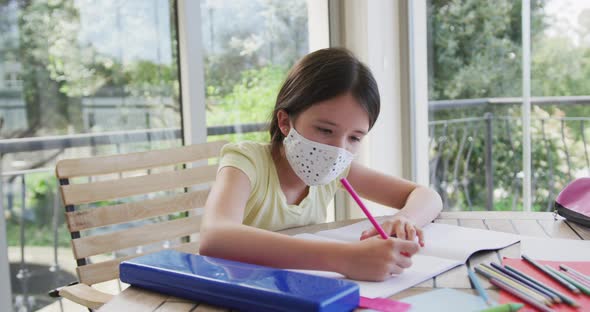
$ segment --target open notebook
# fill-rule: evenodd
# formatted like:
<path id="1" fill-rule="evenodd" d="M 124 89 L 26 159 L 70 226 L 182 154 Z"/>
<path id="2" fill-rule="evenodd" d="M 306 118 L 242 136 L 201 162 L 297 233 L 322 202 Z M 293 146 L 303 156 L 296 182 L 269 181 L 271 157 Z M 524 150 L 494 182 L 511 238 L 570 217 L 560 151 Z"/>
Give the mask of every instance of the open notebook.
<path id="1" fill-rule="evenodd" d="M 387 297 L 413 286 L 457 266 L 464 264 L 472 253 L 482 250 L 493 250 L 503 248 L 519 241 L 521 236 L 500 232 L 490 231 L 443 224 L 431 223 L 423 228 L 425 236 L 425 247 L 420 250 L 418 254 L 412 257 L 413 265 L 400 275 L 394 276 L 382 282 L 376 282 L 354 281 L 360 285 L 360 296 L 371 297 Z M 318 232 L 314 234 L 305 233 L 294 236 L 302 239 L 346 241 L 351 242 L 359 240 L 361 232 L 372 227 L 369 220 L 336 229 Z M 336 278 L 344 278 L 341 274 L 331 272 L 300 270 L 307 273 Z"/>

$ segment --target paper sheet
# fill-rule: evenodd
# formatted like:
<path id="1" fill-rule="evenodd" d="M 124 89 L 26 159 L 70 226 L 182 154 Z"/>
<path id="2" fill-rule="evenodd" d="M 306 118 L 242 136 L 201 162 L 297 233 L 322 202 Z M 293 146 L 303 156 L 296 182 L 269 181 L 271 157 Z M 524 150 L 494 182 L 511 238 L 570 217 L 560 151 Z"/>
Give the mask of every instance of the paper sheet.
<path id="1" fill-rule="evenodd" d="M 425 247 L 421 249 L 420 254 L 425 255 L 454 259 L 464 263 L 470 255 L 477 251 L 484 250 L 493 250 L 505 247 L 520 241 L 520 236 L 508 233 L 477 229 L 437 223 L 431 223 L 423 228 L 425 239 Z M 323 236 L 338 240 L 351 242 L 359 240 L 361 232 L 372 227 L 372 225 L 368 220 L 357 223 L 336 229 L 317 232 L 315 235 Z"/>
<path id="2" fill-rule="evenodd" d="M 417 255 L 412 257 L 413 265 L 407 269 L 400 275 L 394 276 L 382 282 L 372 282 L 351 280 L 359 285 L 360 289 L 360 295 L 366 297 L 372 298 L 381 297 L 388 297 L 431 278 L 461 264 L 460 262 L 448 259 Z M 304 270 L 292 270 L 295 271 L 331 278 L 345 279 L 343 275 L 333 272 Z"/>
<path id="3" fill-rule="evenodd" d="M 523 237 L 521 241 L 521 254 L 524 254 L 534 259 L 554 261 L 590 261 L 590 241 L 558 239 L 551 239 L 525 238 Z"/>
<path id="4" fill-rule="evenodd" d="M 465 312 L 469 312 L 478 311 L 487 308 L 486 304 L 484 302 L 480 297 L 462 292 L 457 290 L 445 288 L 440 288 L 417 295 L 405 298 L 400 300 L 402 302 L 408 303 L 412 305 L 409 312 L 421 312 L 442 311 Z"/>
<path id="5" fill-rule="evenodd" d="M 372 298 L 379 297 L 387 297 L 411 287 L 464 263 L 471 254 L 480 250 L 497 249 L 505 247 L 519 241 L 521 236 L 506 233 L 460 227 L 451 225 L 431 223 L 424 228 L 426 245 L 420 252 L 412 257 L 413 264 L 400 275 L 392 277 L 382 282 L 353 281 L 359 284 L 361 296 Z M 336 229 L 318 232 L 314 234 L 307 233 L 294 236 L 311 240 L 324 240 L 353 242 L 359 240 L 361 232 L 371 226 L 368 220 Z M 340 273 L 300 270 L 302 272 L 334 278 L 345 278 Z"/>

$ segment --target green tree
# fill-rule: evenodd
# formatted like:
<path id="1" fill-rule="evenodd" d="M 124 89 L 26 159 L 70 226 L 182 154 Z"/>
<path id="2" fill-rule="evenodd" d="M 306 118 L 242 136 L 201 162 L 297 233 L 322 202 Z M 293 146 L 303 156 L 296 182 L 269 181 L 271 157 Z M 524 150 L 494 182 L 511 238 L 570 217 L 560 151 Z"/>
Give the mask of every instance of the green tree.
<path id="1" fill-rule="evenodd" d="M 521 5 L 520 1 L 501 0 L 497 1 L 463 0 L 431 0 L 429 8 L 429 74 L 429 96 L 431 100 L 518 96 L 521 92 L 520 78 L 521 74 Z M 536 34 L 544 28 L 542 16 L 543 1 L 534 1 L 532 9 L 532 33 Z"/>
<path id="2" fill-rule="evenodd" d="M 217 8 L 218 3 L 210 2 L 202 2 L 202 17 L 206 24 L 203 35 L 210 43 L 211 47 L 205 49 L 205 72 L 207 88 L 208 104 L 215 105 L 218 98 L 232 92 L 235 85 L 240 83 L 244 71 L 262 68 L 266 66 L 278 66 L 289 68 L 297 60 L 307 52 L 307 17 L 306 2 L 301 0 L 293 1 L 262 0 L 243 3 L 239 6 L 233 4 Z M 254 14 L 257 22 L 251 23 L 253 17 L 249 14 Z"/>
<path id="3" fill-rule="evenodd" d="M 207 116 L 207 122 L 208 126 L 215 125 L 229 125 L 253 123 L 269 122 L 276 101 L 276 97 L 280 87 L 286 75 L 286 68 L 272 66 L 268 66 L 260 69 L 244 71 L 242 74 L 242 79 L 233 87 L 232 92 L 224 96 L 215 98 L 217 104 L 209 108 Z M 248 134 L 226 136 L 219 138 L 210 138 L 213 139 L 224 139 L 232 141 L 241 140 L 269 141 L 269 135 L 265 132 Z"/>
<path id="4" fill-rule="evenodd" d="M 89 80 L 85 85 L 93 85 L 92 75 L 83 64 L 86 58 L 81 57 L 87 55 L 77 44 L 77 29 L 79 29 L 79 16 L 73 0 L 50 1 L 29 0 L 19 2 L 19 8 L 18 27 L 19 39 L 17 51 L 19 56 L 18 60 L 22 65 L 23 95 L 26 105 L 26 111 L 29 130 L 19 136 L 35 136 L 42 127 L 46 132 L 53 133 L 58 129 L 65 129 L 68 124 L 79 130 L 82 126 L 81 102 L 68 96 L 68 92 L 73 92 L 82 87 L 81 81 Z M 76 81 L 78 88 L 68 88 L 68 82 Z"/>
<path id="5" fill-rule="evenodd" d="M 533 57 L 532 75 L 532 93 L 537 96 L 562 96 L 585 95 L 590 94 L 590 85 L 587 78 L 590 77 L 590 50 L 583 46 L 574 45 L 568 37 L 540 37 L 535 42 Z"/>

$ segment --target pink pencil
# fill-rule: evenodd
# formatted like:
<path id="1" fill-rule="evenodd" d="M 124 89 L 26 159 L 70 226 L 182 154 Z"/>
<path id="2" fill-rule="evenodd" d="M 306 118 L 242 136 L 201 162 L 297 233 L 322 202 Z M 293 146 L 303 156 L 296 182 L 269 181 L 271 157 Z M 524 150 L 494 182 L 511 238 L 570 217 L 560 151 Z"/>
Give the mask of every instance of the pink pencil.
<path id="1" fill-rule="evenodd" d="M 379 233 L 383 239 L 388 239 L 389 236 L 388 236 L 380 225 L 374 218 L 363 203 L 358 195 L 347 180 L 346 178 L 341 178 L 340 181 L 343 185 L 360 207 L 364 213 Z"/>

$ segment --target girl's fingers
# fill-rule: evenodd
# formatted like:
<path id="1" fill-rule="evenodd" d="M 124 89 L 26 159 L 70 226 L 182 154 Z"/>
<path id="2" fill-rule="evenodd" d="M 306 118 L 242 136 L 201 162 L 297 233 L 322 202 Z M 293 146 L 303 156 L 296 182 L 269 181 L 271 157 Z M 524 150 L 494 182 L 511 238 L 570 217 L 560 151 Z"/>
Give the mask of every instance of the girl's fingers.
<path id="1" fill-rule="evenodd" d="M 397 241 L 395 246 L 397 247 L 400 253 L 401 254 L 405 256 L 413 256 L 414 254 L 418 252 L 419 248 L 418 244 L 414 242 L 408 241 Z"/>
<path id="2" fill-rule="evenodd" d="M 405 227 L 403 223 L 400 222 L 396 224 L 395 231 L 397 238 L 399 238 L 405 240 L 407 236 L 406 235 Z"/>
<path id="3" fill-rule="evenodd" d="M 422 230 L 423 229 L 417 228 L 416 231 L 416 235 L 417 233 L 419 243 L 421 247 L 424 247 L 424 234 Z"/>
<path id="4" fill-rule="evenodd" d="M 399 266 L 395 264 L 393 264 L 391 268 L 390 273 L 393 275 L 397 275 L 402 273 L 404 269 Z"/>
<path id="5" fill-rule="evenodd" d="M 372 228 L 373 229 L 370 229 L 363 231 L 361 235 L 360 240 L 364 240 L 371 237 L 376 235 L 377 233 L 376 229 Z"/>
<path id="6" fill-rule="evenodd" d="M 412 262 L 411 257 L 405 256 L 401 256 L 403 257 L 398 257 L 396 261 L 396 264 L 402 268 L 409 268 L 412 264 Z"/>
<path id="7" fill-rule="evenodd" d="M 408 223 L 405 224 L 405 228 L 407 235 L 407 240 L 414 241 L 414 240 L 416 236 L 416 232 L 415 228 L 412 224 Z"/>
<path id="8" fill-rule="evenodd" d="M 424 235 L 421 229 L 416 227 L 410 223 L 400 222 L 384 222 L 382 225 L 384 232 L 401 239 L 406 240 L 413 241 L 417 236 L 419 245 L 423 247 L 424 245 Z M 371 237 L 375 236 L 379 234 L 377 230 L 373 227 L 362 232 L 361 235 L 360 240 L 364 240 Z"/>
<path id="9" fill-rule="evenodd" d="M 391 222 L 385 222 L 381 224 L 381 225 L 385 233 L 391 236 L 391 235 L 395 235 L 395 224 Z"/>

